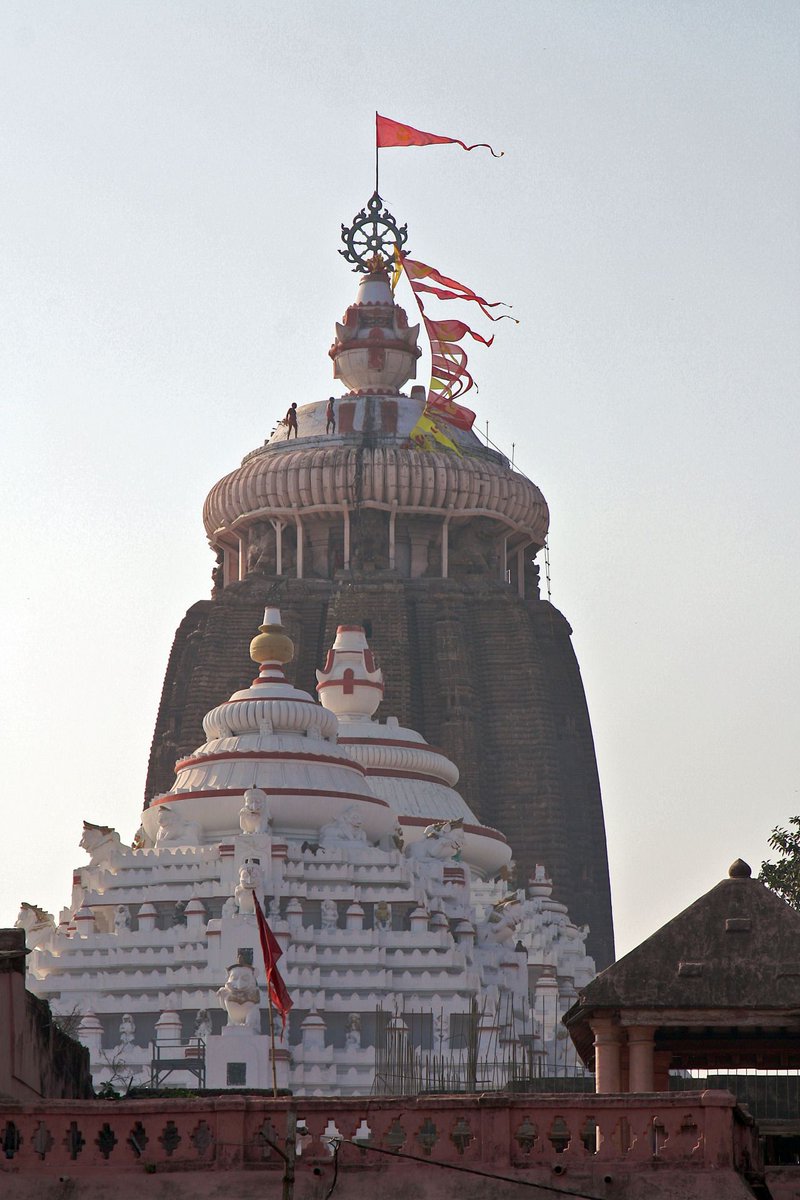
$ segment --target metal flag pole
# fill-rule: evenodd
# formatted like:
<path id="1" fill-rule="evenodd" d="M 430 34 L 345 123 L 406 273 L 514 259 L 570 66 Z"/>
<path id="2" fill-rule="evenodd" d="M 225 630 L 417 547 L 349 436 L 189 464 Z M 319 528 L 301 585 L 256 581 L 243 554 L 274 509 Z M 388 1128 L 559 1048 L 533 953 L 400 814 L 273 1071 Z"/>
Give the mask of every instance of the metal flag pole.
<path id="1" fill-rule="evenodd" d="M 378 135 L 378 114 L 376 109 L 375 120 L 376 124 L 375 151 L 375 195 L 379 194 L 379 158 Z"/>

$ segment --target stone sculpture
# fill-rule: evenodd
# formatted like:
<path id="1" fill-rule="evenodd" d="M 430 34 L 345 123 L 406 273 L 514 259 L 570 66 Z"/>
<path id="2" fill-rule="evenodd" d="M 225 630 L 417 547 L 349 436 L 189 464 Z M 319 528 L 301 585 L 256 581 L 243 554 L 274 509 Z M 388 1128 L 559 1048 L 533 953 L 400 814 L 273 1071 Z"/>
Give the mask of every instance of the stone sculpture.
<path id="1" fill-rule="evenodd" d="M 87 851 L 90 857 L 90 867 L 110 865 L 120 857 L 124 848 L 121 842 L 120 836 L 116 830 L 111 827 L 93 824 L 84 820 L 82 836 L 79 843 L 81 848 Z"/>
<path id="2" fill-rule="evenodd" d="M 42 947 L 53 936 L 56 928 L 54 918 L 50 913 L 37 906 L 22 901 L 14 927 L 25 931 L 26 944 L 29 949 L 36 949 Z"/>
<path id="3" fill-rule="evenodd" d="M 114 932 L 118 935 L 130 929 L 131 920 L 128 905 L 121 904 L 116 907 L 114 915 Z"/>
<path id="4" fill-rule="evenodd" d="M 200 842 L 200 828 L 197 822 L 184 819 L 181 815 L 168 805 L 160 805 L 158 815 L 158 829 L 155 841 L 157 848 L 167 844 L 174 845 L 195 846 Z"/>
<path id="5" fill-rule="evenodd" d="M 227 1025 L 245 1027 L 254 1032 L 260 1032 L 260 994 L 254 969 L 250 964 L 240 960 L 235 964 L 229 967 L 226 982 L 217 992 L 220 1006 L 227 1012 Z"/>
<path id="6" fill-rule="evenodd" d="M 440 862 L 458 858 L 464 846 L 463 820 L 435 822 L 425 828 L 423 838 L 409 845 L 405 851 L 406 857 L 416 863 L 421 863 L 433 861 Z"/>
<path id="7" fill-rule="evenodd" d="M 135 1023 L 130 1013 L 124 1013 L 119 1028 L 119 1045 L 123 1047 L 133 1044 L 135 1037 Z"/>
<path id="8" fill-rule="evenodd" d="M 361 1050 L 361 1017 L 357 1012 L 353 1012 L 348 1015 L 345 1038 L 345 1047 L 349 1050 Z"/>
<path id="9" fill-rule="evenodd" d="M 392 914 L 391 905 L 386 901 L 380 901 L 375 905 L 374 914 L 374 920 L 375 928 L 382 931 L 387 931 L 392 929 Z"/>
<path id="10" fill-rule="evenodd" d="M 210 1015 L 207 1009 L 203 1008 L 198 1011 L 193 1034 L 193 1037 L 205 1040 L 212 1034 L 212 1025 Z"/>
<path id="11" fill-rule="evenodd" d="M 241 831 L 246 834 L 259 834 L 268 832 L 272 819 L 266 794 L 262 789 L 255 788 L 246 790 L 243 798 L 244 802 L 239 814 L 239 819 Z"/>
<path id="12" fill-rule="evenodd" d="M 322 927 L 323 931 L 329 932 L 338 928 L 338 907 L 335 901 L 331 899 L 324 899 L 321 904 L 321 911 Z"/>
<path id="13" fill-rule="evenodd" d="M 324 849 L 343 846 L 350 847 L 355 844 L 367 845 L 367 838 L 362 816 L 357 805 L 351 805 L 343 810 L 338 816 L 320 828 L 319 843 Z"/>
<path id="14" fill-rule="evenodd" d="M 234 891 L 234 896 L 239 914 L 254 915 L 255 911 L 254 895 L 257 889 L 259 892 L 264 888 L 260 866 L 255 862 L 248 860 L 241 867 L 239 873 L 239 881 Z"/>

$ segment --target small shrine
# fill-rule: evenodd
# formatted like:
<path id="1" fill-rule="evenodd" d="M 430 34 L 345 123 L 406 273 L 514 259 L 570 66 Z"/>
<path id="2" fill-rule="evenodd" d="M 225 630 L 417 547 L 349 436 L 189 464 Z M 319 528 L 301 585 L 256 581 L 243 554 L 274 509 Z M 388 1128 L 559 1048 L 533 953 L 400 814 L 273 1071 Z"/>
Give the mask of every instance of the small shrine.
<path id="1" fill-rule="evenodd" d="M 579 990 L 579 998 L 563 1019 L 585 1064 L 595 1068 L 597 1093 L 667 1091 L 670 1073 L 705 1072 L 739 1094 L 743 1080 L 725 1079 L 726 1073 L 748 1068 L 762 1072 L 800 1069 L 800 914 L 751 875 L 751 868 L 740 859 L 733 863 L 725 879 L 632 951 Z"/>

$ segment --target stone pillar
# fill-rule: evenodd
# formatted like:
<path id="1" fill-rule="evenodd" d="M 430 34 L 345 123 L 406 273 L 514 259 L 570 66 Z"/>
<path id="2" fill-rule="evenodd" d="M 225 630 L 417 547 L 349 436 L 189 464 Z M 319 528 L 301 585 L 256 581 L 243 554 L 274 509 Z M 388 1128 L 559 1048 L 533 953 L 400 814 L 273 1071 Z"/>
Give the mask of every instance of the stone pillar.
<path id="1" fill-rule="evenodd" d="M 238 553 L 231 547 L 227 545 L 222 545 L 223 557 L 223 580 L 226 587 L 237 579 L 238 575 Z"/>
<path id="2" fill-rule="evenodd" d="M 521 598 L 525 599 L 525 546 L 520 546 L 517 551 L 517 581 L 518 593 Z"/>
<path id="3" fill-rule="evenodd" d="M 95 933 L 96 929 L 94 911 L 89 907 L 81 907 L 75 914 L 74 919 L 77 936 L 82 939 L 90 936 Z"/>
<path id="4" fill-rule="evenodd" d="M 441 562 L 442 578 L 448 578 L 449 556 L 449 523 L 450 517 L 448 516 L 443 521 L 441 537 Z"/>
<path id="5" fill-rule="evenodd" d="M 90 1051 L 90 1058 L 93 1063 L 99 1059 L 101 1054 L 103 1029 L 101 1023 L 95 1014 L 87 1011 L 82 1018 L 78 1030 L 78 1039 Z"/>
<path id="6" fill-rule="evenodd" d="M 296 576 L 299 580 L 303 578 L 303 559 L 304 537 L 304 528 L 300 517 L 296 513 L 295 518 L 297 543 L 296 548 Z"/>
<path id="7" fill-rule="evenodd" d="M 301 1024 L 301 1034 L 303 1049 L 307 1051 L 320 1051 L 325 1049 L 326 1026 L 322 1016 L 313 1008 Z"/>
<path id="8" fill-rule="evenodd" d="M 628 1028 L 629 1091 L 633 1093 L 652 1092 L 654 1088 L 654 1034 L 655 1030 L 653 1026 L 638 1026 Z"/>
<path id="9" fill-rule="evenodd" d="M 206 909 L 201 900 L 194 896 L 188 903 L 184 911 L 187 924 L 187 934 L 193 936 L 200 937 L 205 932 L 206 920 Z"/>
<path id="10" fill-rule="evenodd" d="M 343 508 L 343 548 L 344 570 L 350 570 L 351 548 L 351 536 L 349 510 L 346 504 Z"/>
<path id="11" fill-rule="evenodd" d="M 237 532 L 238 544 L 238 578 L 240 581 L 245 579 L 247 574 L 247 561 L 249 542 L 249 534 L 246 528 Z"/>
<path id="12" fill-rule="evenodd" d="M 156 1024 L 156 1040 L 159 1045 L 181 1045 L 181 1019 L 178 1011 L 166 1010 L 161 1013 Z"/>
<path id="13" fill-rule="evenodd" d="M 145 901 L 140 907 L 138 911 L 138 927 L 140 932 L 152 932 L 156 929 L 157 911 L 154 905 L 150 902 Z"/>
<path id="14" fill-rule="evenodd" d="M 303 929 L 303 905 L 299 898 L 294 897 L 289 900 L 286 909 L 286 915 L 288 927 L 290 934 L 295 933 L 300 933 Z"/>
<path id="15" fill-rule="evenodd" d="M 275 532 L 276 556 L 276 575 L 280 576 L 283 572 L 282 553 L 282 535 L 285 524 L 283 520 L 276 518 L 269 518 Z"/>
<path id="16" fill-rule="evenodd" d="M 596 1093 L 619 1093 L 621 1086 L 621 1031 L 611 1017 L 596 1017 L 590 1023 L 594 1035 L 595 1059 Z"/>
<path id="17" fill-rule="evenodd" d="M 388 545 L 388 553 L 389 569 L 394 570 L 396 566 L 396 527 L 397 501 L 394 500 L 389 514 Z"/>
<path id="18" fill-rule="evenodd" d="M 508 581 L 508 537 L 504 536 L 502 540 L 501 561 L 502 582 L 507 583 Z"/>

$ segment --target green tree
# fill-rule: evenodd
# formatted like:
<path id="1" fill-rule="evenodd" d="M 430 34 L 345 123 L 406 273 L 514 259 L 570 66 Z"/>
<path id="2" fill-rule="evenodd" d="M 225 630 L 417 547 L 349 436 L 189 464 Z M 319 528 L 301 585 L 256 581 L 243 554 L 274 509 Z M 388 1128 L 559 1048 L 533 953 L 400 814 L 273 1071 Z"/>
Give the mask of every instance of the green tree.
<path id="1" fill-rule="evenodd" d="M 789 829 L 778 827 L 774 828 L 768 840 L 769 848 L 778 853 L 778 860 L 774 862 L 767 860 L 762 863 L 758 879 L 800 912 L 800 815 L 789 818 Z"/>

